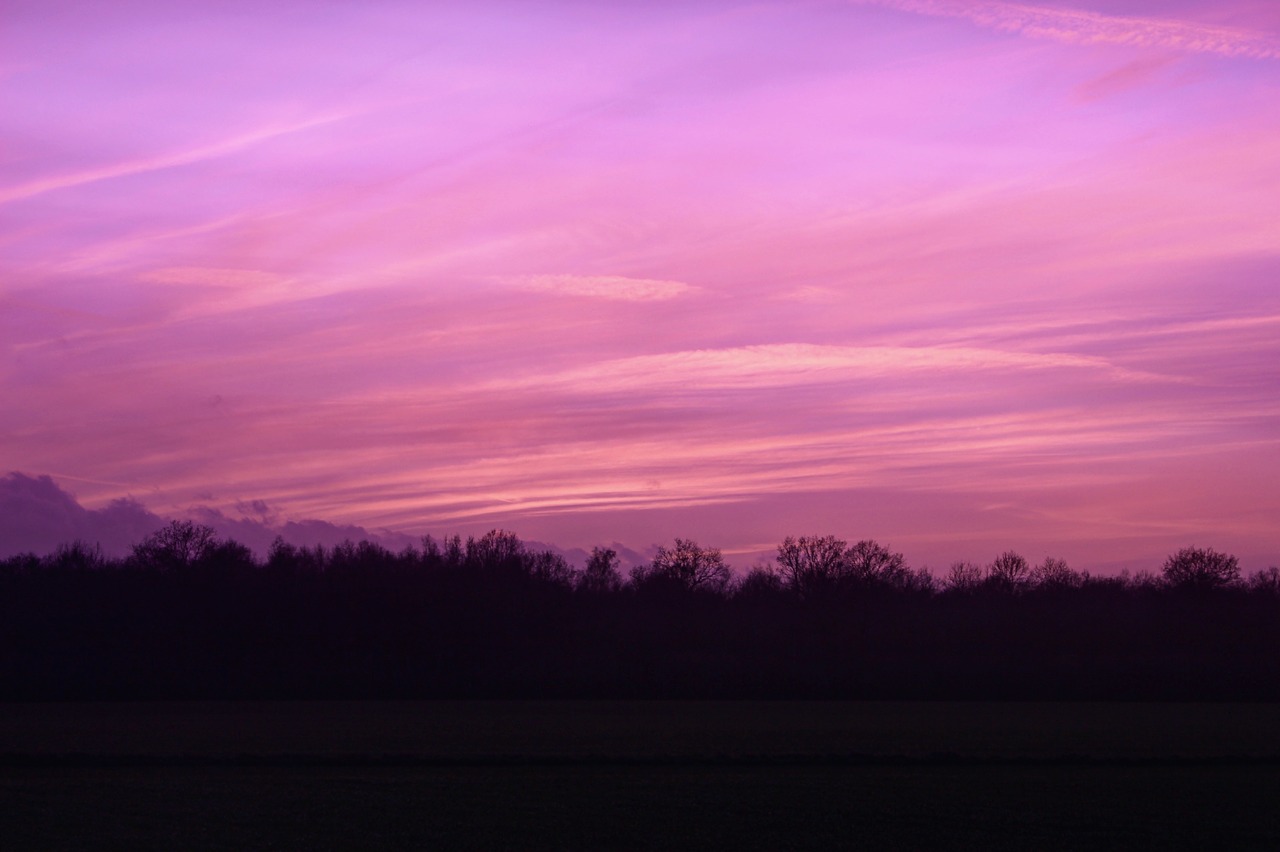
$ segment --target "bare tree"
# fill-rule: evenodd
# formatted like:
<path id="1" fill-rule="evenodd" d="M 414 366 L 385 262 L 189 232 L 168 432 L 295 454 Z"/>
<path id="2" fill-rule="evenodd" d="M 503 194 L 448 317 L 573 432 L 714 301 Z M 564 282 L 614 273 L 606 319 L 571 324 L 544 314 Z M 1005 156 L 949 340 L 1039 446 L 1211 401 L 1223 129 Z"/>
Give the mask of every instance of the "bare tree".
<path id="1" fill-rule="evenodd" d="M 896 585 L 901 583 L 908 572 L 906 568 L 903 554 L 895 552 L 873 540 L 862 540 L 847 549 L 844 556 L 845 564 L 845 575 L 855 582 L 878 581 L 890 583 Z"/>
<path id="2" fill-rule="evenodd" d="M 798 539 L 788 536 L 778 547 L 777 563 L 781 580 L 786 587 L 803 597 L 809 596 L 819 589 L 830 586 L 844 574 L 847 564 L 845 556 L 846 542 L 831 535 L 821 536 L 803 536 Z"/>
<path id="3" fill-rule="evenodd" d="M 691 540 L 677 538 L 672 549 L 661 545 L 650 564 L 633 570 L 632 579 L 638 583 L 659 579 L 673 581 L 690 590 L 708 590 L 722 593 L 728 586 L 732 575 L 719 550 L 715 548 L 704 548 Z"/>
<path id="4" fill-rule="evenodd" d="M 526 552 L 524 544 L 514 532 L 497 529 L 488 532 L 478 539 L 468 537 L 465 547 L 465 562 L 473 569 L 523 571 Z"/>
<path id="5" fill-rule="evenodd" d="M 217 545 L 216 533 L 212 527 L 187 521 L 174 520 L 132 547 L 133 559 L 140 565 L 159 570 L 175 570 L 189 567 L 205 559 L 213 553 Z"/>
<path id="6" fill-rule="evenodd" d="M 1218 552 L 1210 548 L 1186 547 L 1167 558 L 1162 569 L 1163 578 L 1168 585 L 1177 588 L 1199 591 L 1205 591 L 1222 588 L 1239 582 L 1240 572 L 1238 561 L 1235 556 Z"/>
<path id="7" fill-rule="evenodd" d="M 1031 569 L 1029 564 L 1025 558 L 1014 551 L 1006 551 L 997 557 L 988 567 L 988 579 L 996 586 L 1008 589 L 1017 589 L 1026 584 L 1030 577 Z"/>
<path id="8" fill-rule="evenodd" d="M 1249 579 L 1249 589 L 1257 593 L 1267 594 L 1276 597 L 1280 597 L 1280 567 L 1271 566 L 1253 574 Z"/>
<path id="9" fill-rule="evenodd" d="M 44 557 L 41 561 L 47 567 L 59 570 L 98 570 L 106 567 L 107 561 L 99 543 L 90 544 L 77 538 L 69 543 L 60 544 L 52 555 Z"/>
<path id="10" fill-rule="evenodd" d="M 1042 562 L 1031 570 L 1031 580 L 1038 588 L 1049 589 L 1058 589 L 1079 588 L 1085 580 L 1085 576 L 1072 570 L 1064 560 L 1051 557 L 1046 557 Z"/>
<path id="11" fill-rule="evenodd" d="M 983 567 L 971 562 L 959 561 L 952 564 L 948 575 L 943 582 L 944 589 L 953 592 L 971 592 L 975 590 L 981 585 L 983 577 Z"/>

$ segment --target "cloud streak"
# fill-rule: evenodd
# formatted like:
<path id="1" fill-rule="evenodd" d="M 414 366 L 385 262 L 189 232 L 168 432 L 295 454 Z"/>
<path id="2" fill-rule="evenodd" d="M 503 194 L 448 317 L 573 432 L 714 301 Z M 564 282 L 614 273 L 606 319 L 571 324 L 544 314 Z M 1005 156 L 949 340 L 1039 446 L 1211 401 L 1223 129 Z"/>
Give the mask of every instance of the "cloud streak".
<path id="1" fill-rule="evenodd" d="M 694 288 L 684 282 L 609 275 L 590 276 L 572 275 L 535 275 L 506 279 L 517 288 L 557 295 L 596 298 L 628 302 L 661 301 L 676 298 L 690 293 Z"/>
<path id="2" fill-rule="evenodd" d="M 269 126 L 190 149 L 151 157 L 129 160 L 109 165 L 52 176 L 43 177 L 10 187 L 0 187 L 0 205 L 21 201 L 56 191 L 119 178 L 175 168 L 235 154 L 274 139 L 352 118 L 357 113 L 339 112 L 316 116 L 303 121 Z"/>
<path id="3" fill-rule="evenodd" d="M 985 0 L 851 0 L 859 5 L 875 5 L 902 11 L 932 16 L 965 19 L 987 28 L 1072 44 L 1104 44 L 1159 49 L 1192 53 L 1209 53 L 1228 57 L 1268 60 L 1280 59 L 1280 42 L 1272 35 L 1242 29 L 1158 18 L 1108 15 L 1097 12 Z"/>
<path id="4" fill-rule="evenodd" d="M 550 375 L 494 384 L 495 389 L 517 386 L 548 388 L 589 388 L 628 393 L 657 388 L 676 388 L 692 391 L 715 388 L 765 388 L 924 372 L 937 373 L 1074 369 L 1097 371 L 1115 379 L 1135 381 L 1168 380 L 1160 376 L 1119 368 L 1102 358 L 1063 353 L 1041 353 L 959 346 L 844 346 L 787 343 L 745 346 L 726 349 L 684 351 L 622 359 Z"/>

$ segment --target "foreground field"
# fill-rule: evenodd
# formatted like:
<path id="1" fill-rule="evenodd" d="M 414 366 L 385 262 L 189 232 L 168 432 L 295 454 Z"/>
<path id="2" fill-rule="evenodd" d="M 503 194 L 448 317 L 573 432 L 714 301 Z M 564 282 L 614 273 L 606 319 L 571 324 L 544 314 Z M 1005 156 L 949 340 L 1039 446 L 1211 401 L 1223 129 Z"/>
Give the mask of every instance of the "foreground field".
<path id="1" fill-rule="evenodd" d="M 73 769 L 0 772 L 1 824 L 6 849 L 522 849 L 1054 849 L 1276 849 L 1280 843 L 1280 823 L 1274 809 L 1280 789 L 1275 768 L 987 767 L 789 767 L 761 769 L 690 767 L 552 767 L 361 769 Z"/>
<path id="2" fill-rule="evenodd" d="M 6 849 L 438 848 L 442 849 L 919 848 L 986 849 L 1280 848 L 1280 709 L 1273 705 L 666 702 L 498 702 L 340 703 L 11 704 L 0 707 L 0 830 Z"/>
<path id="3" fill-rule="evenodd" d="M 338 702 L 157 702 L 0 704 L 0 755 L 127 755 L 207 758 L 264 755 L 394 756 L 427 758 L 672 759 L 885 756 L 1044 760 L 1065 757 L 1130 760 L 1184 758 L 1280 758 L 1280 705 L 1257 703 L 812 702 L 722 701 L 496 701 Z"/>

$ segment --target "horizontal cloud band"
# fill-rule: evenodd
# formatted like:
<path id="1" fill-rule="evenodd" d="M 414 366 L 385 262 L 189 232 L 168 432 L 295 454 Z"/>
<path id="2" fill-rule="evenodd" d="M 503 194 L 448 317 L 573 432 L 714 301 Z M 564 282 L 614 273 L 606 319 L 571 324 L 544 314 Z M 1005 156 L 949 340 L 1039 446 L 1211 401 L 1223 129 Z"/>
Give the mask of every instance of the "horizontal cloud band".
<path id="1" fill-rule="evenodd" d="M 747 388 L 829 382 L 848 378 L 881 376 L 920 371 L 952 371 L 1081 369 L 1100 371 L 1117 380 L 1170 380 L 1165 377 L 1120 368 L 1101 358 L 1059 353 L 1039 353 L 968 347 L 847 346 L 787 343 L 675 352 L 625 358 L 554 374 L 494 382 L 490 388 L 528 387 L 630 391 L 661 386 Z"/>

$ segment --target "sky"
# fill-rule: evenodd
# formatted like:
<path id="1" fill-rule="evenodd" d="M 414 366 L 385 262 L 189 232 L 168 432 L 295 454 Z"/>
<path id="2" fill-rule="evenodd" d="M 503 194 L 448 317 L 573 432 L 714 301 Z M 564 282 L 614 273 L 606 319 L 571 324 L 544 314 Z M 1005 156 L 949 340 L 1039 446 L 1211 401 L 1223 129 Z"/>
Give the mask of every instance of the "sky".
<path id="1" fill-rule="evenodd" d="M 617 541 L 640 551 L 680 536 L 718 547 L 739 567 L 766 559 L 786 534 L 874 538 L 935 569 L 1012 549 L 1089 569 L 1150 568 L 1188 544 L 1235 552 L 1248 570 L 1280 562 L 1280 10 L 1271 0 L 1004 2 L 1000 0 L 846 0 L 842 2 L 118 2 L 0 1 L 0 471 L 19 503 L 42 476 L 86 513 L 131 507 L 161 516 L 328 523 L 412 535 L 478 534 L 495 527 L 570 549 Z"/>

